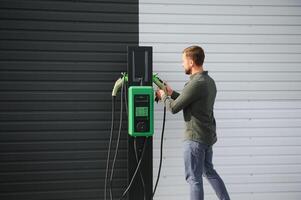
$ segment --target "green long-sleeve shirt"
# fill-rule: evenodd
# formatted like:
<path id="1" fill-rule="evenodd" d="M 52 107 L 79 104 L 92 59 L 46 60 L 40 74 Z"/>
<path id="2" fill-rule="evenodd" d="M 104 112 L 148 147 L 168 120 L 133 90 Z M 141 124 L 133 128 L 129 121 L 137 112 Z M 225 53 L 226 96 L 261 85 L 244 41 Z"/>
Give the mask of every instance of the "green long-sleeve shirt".
<path id="1" fill-rule="evenodd" d="M 185 139 L 196 141 L 210 145 L 213 145 L 217 141 L 216 132 L 216 124 L 213 111 L 216 94 L 216 86 L 214 80 L 208 75 L 208 71 L 202 71 L 194 74 L 190 76 L 190 80 L 186 83 L 184 88 L 180 94 L 174 90 L 170 98 L 165 95 L 162 96 L 162 100 L 165 104 L 166 108 L 174 114 L 179 112 L 179 111 L 183 110 L 184 119 L 186 127 L 185 132 Z"/>

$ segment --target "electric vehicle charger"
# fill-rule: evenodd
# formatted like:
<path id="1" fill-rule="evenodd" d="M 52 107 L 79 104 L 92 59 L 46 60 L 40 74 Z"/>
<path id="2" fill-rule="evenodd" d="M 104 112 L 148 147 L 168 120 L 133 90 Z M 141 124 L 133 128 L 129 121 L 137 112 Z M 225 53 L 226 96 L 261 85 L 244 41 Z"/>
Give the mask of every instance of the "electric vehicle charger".
<path id="1" fill-rule="evenodd" d="M 160 159 L 158 171 L 157 177 L 154 189 L 152 195 L 152 197 L 154 197 L 159 181 L 162 165 L 163 150 L 164 134 L 166 118 L 166 107 L 164 106 L 163 118 L 162 131 L 161 135 L 160 154 Z M 141 182 L 142 182 L 142 186 L 144 191 L 144 200 L 146 200 L 145 185 L 143 176 L 140 170 L 139 170 Z M 138 164 L 138 157 L 137 153 L 136 140 L 134 140 L 134 148 L 136 160 L 137 164 Z M 127 105 L 127 101 L 126 103 L 127 97 L 127 95 L 126 90 L 127 92 L 127 87 L 123 87 L 125 88 L 124 92 L 125 98 L 126 111 L 128 114 Z"/>
<path id="2" fill-rule="evenodd" d="M 111 172 L 110 179 L 110 197 L 113 197 L 112 190 L 112 184 L 114 172 L 115 165 L 118 152 L 119 148 L 121 132 L 122 127 L 123 113 L 123 90 L 125 81 L 123 81 L 121 87 L 121 93 L 120 98 L 121 96 L 120 101 L 121 101 L 120 108 L 119 128 L 118 133 L 116 146 L 113 160 Z"/>
<path id="3" fill-rule="evenodd" d="M 134 139 L 134 145 L 135 157 L 137 162 L 137 166 L 129 184 L 123 193 L 120 199 L 121 200 L 125 198 L 127 194 L 133 183 L 133 182 L 136 177 L 138 171 L 139 171 L 141 180 L 142 182 L 144 193 L 144 199 L 146 200 L 145 186 L 143 177 L 140 168 L 143 158 L 144 154 L 147 144 L 147 138 L 145 138 L 142 153 L 138 162 L 138 157 L 136 145 L 136 139 Z M 123 105 L 123 93 L 125 81 L 125 78 L 122 79 L 121 92 L 121 100 L 120 115 L 120 119 L 118 135 L 113 162 L 111 170 L 110 180 L 109 184 L 110 192 L 110 200 L 114 199 L 113 198 L 112 189 L 112 184 L 115 164 L 118 152 L 120 140 L 121 130 L 122 125 Z M 115 104 L 115 96 L 112 96 L 112 117 L 111 126 L 110 137 L 108 153 L 107 158 L 107 163 L 105 180 L 104 199 L 105 200 L 107 200 L 107 183 L 108 171 L 110 159 L 110 155 L 112 143 L 113 134 L 114 130 L 114 126 Z M 166 108 L 164 105 L 164 110 L 163 121 L 161 137 L 160 152 L 160 160 L 157 178 L 155 186 L 152 195 L 152 197 L 154 197 L 158 184 L 160 176 L 162 166 L 163 146 L 164 132 L 165 128 L 166 114 Z M 126 93 L 127 87 L 125 87 L 125 93 L 124 91 L 125 99 L 125 103 L 126 101 Z M 126 106 L 126 112 L 128 112 L 127 105 Z"/>
<path id="4" fill-rule="evenodd" d="M 144 196 L 144 200 L 147 200 L 145 188 L 145 182 L 142 174 L 140 169 L 139 168 L 139 173 L 142 184 L 143 192 Z M 134 146 L 135 158 L 138 166 L 139 159 L 137 149 L 137 143 L 135 138 L 134 141 Z M 125 102 L 126 112 L 128 116 L 127 99 L 127 84 L 124 88 L 124 96 Z"/>

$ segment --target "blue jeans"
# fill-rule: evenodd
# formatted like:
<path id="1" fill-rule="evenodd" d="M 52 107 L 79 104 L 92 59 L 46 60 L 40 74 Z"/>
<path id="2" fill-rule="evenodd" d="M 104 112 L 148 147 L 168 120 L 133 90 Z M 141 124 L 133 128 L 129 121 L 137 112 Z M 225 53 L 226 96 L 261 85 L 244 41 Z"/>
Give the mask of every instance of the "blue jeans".
<path id="1" fill-rule="evenodd" d="M 230 198 L 224 183 L 218 174 L 214 169 L 212 162 L 213 153 L 212 146 L 190 140 L 186 140 L 184 143 L 184 154 L 185 174 L 186 180 L 190 185 L 190 200 L 204 200 L 203 183 L 202 175 L 207 178 L 209 182 L 213 188 L 216 194 L 220 200 L 230 200 Z"/>

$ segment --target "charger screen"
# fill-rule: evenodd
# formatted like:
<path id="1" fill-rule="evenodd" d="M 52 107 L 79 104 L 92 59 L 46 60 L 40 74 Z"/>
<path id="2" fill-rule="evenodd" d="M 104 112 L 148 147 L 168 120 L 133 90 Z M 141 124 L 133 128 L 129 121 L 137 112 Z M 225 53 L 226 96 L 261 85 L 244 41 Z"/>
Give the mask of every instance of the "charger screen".
<path id="1" fill-rule="evenodd" d="M 148 115 L 148 107 L 136 107 L 136 116 L 139 117 L 147 117 Z"/>

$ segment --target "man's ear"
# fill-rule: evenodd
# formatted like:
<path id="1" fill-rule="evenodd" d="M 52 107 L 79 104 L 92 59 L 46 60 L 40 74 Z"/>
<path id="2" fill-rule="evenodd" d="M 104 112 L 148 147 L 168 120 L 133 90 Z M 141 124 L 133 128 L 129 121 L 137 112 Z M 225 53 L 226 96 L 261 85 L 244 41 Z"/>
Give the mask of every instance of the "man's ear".
<path id="1" fill-rule="evenodd" d="M 189 59 L 189 65 L 192 67 L 194 65 L 194 61 L 191 59 Z"/>

